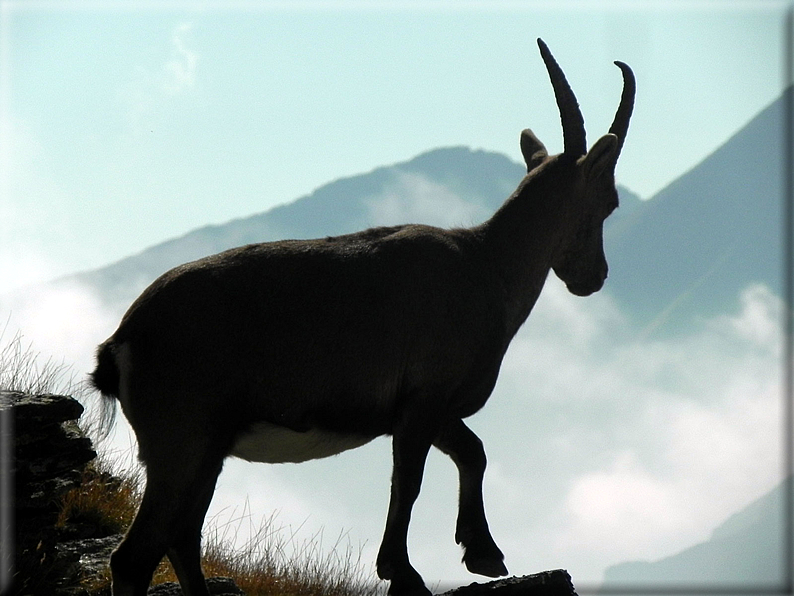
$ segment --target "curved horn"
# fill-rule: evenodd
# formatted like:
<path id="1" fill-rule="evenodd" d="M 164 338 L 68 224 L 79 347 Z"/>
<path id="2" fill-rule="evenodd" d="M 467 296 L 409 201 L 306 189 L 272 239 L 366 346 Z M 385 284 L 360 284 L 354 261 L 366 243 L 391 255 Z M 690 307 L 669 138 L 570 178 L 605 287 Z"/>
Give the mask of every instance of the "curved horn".
<path id="1" fill-rule="evenodd" d="M 563 72 L 555 60 L 550 51 L 542 39 L 538 38 L 537 42 L 551 81 L 560 113 L 564 140 L 564 153 L 576 156 L 584 155 L 587 151 L 586 138 L 584 120 L 573 92 L 567 81 Z"/>
<path id="2" fill-rule="evenodd" d="M 629 121 L 632 113 L 636 89 L 636 83 L 634 75 L 630 67 L 626 64 L 619 61 L 613 62 L 621 69 L 624 82 L 624 86 L 620 103 L 609 132 L 615 134 L 618 138 L 618 154 L 619 154 L 626 136 L 629 125 Z"/>

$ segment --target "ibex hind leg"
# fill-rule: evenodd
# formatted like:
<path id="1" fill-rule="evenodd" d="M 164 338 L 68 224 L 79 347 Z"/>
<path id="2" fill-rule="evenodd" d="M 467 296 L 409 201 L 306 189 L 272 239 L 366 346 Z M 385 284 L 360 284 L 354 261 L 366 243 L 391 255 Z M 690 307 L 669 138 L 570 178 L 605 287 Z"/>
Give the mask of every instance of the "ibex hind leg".
<path id="1" fill-rule="evenodd" d="M 482 491 L 482 484 L 487 461 L 482 443 L 475 433 L 468 428 L 462 420 L 456 420 L 446 425 L 433 444 L 451 458 L 459 470 L 460 485 L 459 510 L 456 529 L 455 540 L 464 547 L 463 561 L 470 572 L 489 577 L 506 576 L 508 572 L 503 562 L 504 557 L 491 535 L 485 515 Z"/>
<path id="2" fill-rule="evenodd" d="M 184 594 L 188 596 L 208 596 L 209 594 L 205 579 L 201 567 L 201 532 L 204 519 L 214 493 L 217 478 L 220 472 L 220 464 L 216 470 L 210 472 L 205 481 L 205 486 L 197 493 L 197 497 L 192 510 L 185 518 L 184 523 L 167 552 L 168 557 L 176 573 Z"/>
<path id="3" fill-rule="evenodd" d="M 146 486 L 141 504 L 129 531 L 111 557 L 111 570 L 114 596 L 145 596 L 157 565 L 167 553 L 172 554 L 182 589 L 186 596 L 209 596 L 200 566 L 200 529 L 223 459 L 223 453 L 207 447 L 212 444 L 205 439 L 196 442 L 196 436 L 183 427 L 171 429 L 167 440 L 150 437 L 142 441 L 139 437 L 142 458 L 146 466 Z M 176 440 L 192 435 L 194 442 Z"/>
<path id="4" fill-rule="evenodd" d="M 163 496 L 166 492 L 161 485 L 150 477 L 137 513 L 126 535 L 110 557 L 110 566 L 112 578 L 112 596 L 144 596 L 157 566 L 167 550 L 170 538 L 168 527 L 178 512 L 166 504 Z"/>

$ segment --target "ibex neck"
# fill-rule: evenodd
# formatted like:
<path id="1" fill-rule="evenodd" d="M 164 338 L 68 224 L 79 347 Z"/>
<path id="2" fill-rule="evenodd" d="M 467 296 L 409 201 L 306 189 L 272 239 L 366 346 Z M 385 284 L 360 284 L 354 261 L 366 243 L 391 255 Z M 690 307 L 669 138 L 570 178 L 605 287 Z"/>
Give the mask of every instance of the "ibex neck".
<path id="1" fill-rule="evenodd" d="M 526 179 L 498 211 L 481 226 L 483 242 L 491 267 L 503 286 L 506 296 L 508 324 L 514 334 L 526 319 L 540 294 L 552 265 L 554 253 L 558 245 L 564 222 L 565 206 L 560 198 L 546 193 L 531 179 Z"/>

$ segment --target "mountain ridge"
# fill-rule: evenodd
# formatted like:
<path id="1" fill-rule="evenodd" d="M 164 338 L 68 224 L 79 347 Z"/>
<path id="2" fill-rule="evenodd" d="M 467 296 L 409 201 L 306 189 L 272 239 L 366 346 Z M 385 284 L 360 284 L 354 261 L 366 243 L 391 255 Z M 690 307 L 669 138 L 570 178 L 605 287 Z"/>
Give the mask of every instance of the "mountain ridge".
<path id="1" fill-rule="evenodd" d="M 604 290 L 643 332 L 670 333 L 687 329 L 692 322 L 735 307 L 740 291 L 752 282 L 764 283 L 780 296 L 783 288 L 782 187 L 783 110 L 792 92 L 790 88 L 715 151 L 647 201 L 620 185 L 621 207 L 605 223 L 605 246 L 611 273 Z M 402 162 L 332 181 L 295 200 L 252 215 L 196 229 L 100 268 L 65 276 L 49 283 L 55 286 L 77 283 L 95 291 L 101 302 L 118 310 L 130 303 L 144 287 L 168 268 L 239 245 L 289 238 L 309 238 L 343 234 L 370 227 L 414 222 L 449 227 L 476 224 L 488 217 L 509 197 L 526 172 L 524 166 L 499 153 L 460 146 L 431 149 Z"/>
<path id="2" fill-rule="evenodd" d="M 776 294 L 782 296 L 784 283 L 783 257 L 785 180 L 783 111 L 790 102 L 792 87 L 756 116 L 709 156 L 652 197 L 620 234 L 611 238 L 610 267 L 623 273 L 611 280 L 610 291 L 618 297 L 622 307 L 644 325 L 664 321 L 671 329 L 688 324 L 693 306 L 709 305 L 698 314 L 705 316 L 731 308 L 742 288 L 753 282 L 765 283 Z"/>
<path id="3" fill-rule="evenodd" d="M 709 539 L 670 556 L 654 561 L 629 561 L 606 568 L 601 592 L 608 593 L 619 585 L 625 593 L 627 587 L 642 588 L 646 591 L 651 587 L 662 591 L 671 589 L 696 591 L 707 585 L 711 593 L 720 589 L 734 593 L 742 589 L 747 592 L 779 590 L 782 594 L 791 589 L 790 553 L 787 546 L 790 531 L 792 478 L 789 477 L 774 488 L 729 517 L 713 530 Z"/>
<path id="4" fill-rule="evenodd" d="M 48 283 L 59 285 L 78 283 L 96 289 L 105 303 L 117 305 L 124 300 L 131 302 L 140 291 L 160 274 L 177 265 L 244 244 L 292 238 L 309 238 L 346 234 L 363 228 L 397 222 L 367 222 L 366 200 L 387 191 L 390 184 L 398 185 L 397 177 L 402 173 L 417 175 L 438 186 L 450 185 L 450 172 L 465 173 L 466 177 L 454 179 L 454 186 L 461 189 L 466 188 L 467 200 L 476 204 L 482 212 L 493 211 L 510 195 L 526 169 L 500 153 L 457 146 L 429 150 L 404 162 L 376 168 L 366 173 L 340 178 L 323 185 L 308 194 L 268 210 L 220 224 L 207 225 L 149 247 L 135 254 L 98 268 L 61 277 Z M 478 176 L 484 162 L 492 165 L 490 176 Z"/>

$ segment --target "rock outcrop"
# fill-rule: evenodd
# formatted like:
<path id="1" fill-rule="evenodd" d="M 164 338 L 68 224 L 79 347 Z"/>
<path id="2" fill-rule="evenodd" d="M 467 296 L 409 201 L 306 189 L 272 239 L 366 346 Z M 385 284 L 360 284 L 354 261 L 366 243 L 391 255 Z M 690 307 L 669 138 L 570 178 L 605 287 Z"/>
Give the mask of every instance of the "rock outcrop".
<path id="1" fill-rule="evenodd" d="M 97 456 L 90 440 L 75 423 L 83 411 L 82 405 L 71 397 L 54 395 L 30 395 L 4 391 L 0 396 L 0 402 L 6 422 L 4 440 L 13 445 L 13 465 L 9 475 L 13 483 L 14 521 L 14 572 L 10 594 L 73 594 L 68 588 L 80 578 L 72 577 L 76 571 L 73 559 L 91 551 L 88 545 L 84 545 L 79 555 L 67 556 L 70 527 L 57 527 L 60 499 L 65 493 L 79 485 L 86 465 Z"/>
<path id="2" fill-rule="evenodd" d="M 244 592 L 238 587 L 232 579 L 221 577 L 213 577 L 206 580 L 208 590 L 211 596 L 245 596 Z M 167 582 L 150 588 L 148 592 L 148 596 L 182 596 L 182 592 L 177 582 Z"/>
<path id="3" fill-rule="evenodd" d="M 559 569 L 520 577 L 511 577 L 484 583 L 474 583 L 454 589 L 444 593 L 439 596 L 577 596 L 570 575 L 564 570 Z"/>
<path id="4" fill-rule="evenodd" d="M 10 480 L 14 487 L 13 491 L 4 491 L 13 502 L 13 574 L 10 586 L 4 586 L 4 594 L 32 596 L 96 596 L 110 594 L 107 587 L 98 591 L 89 591 L 90 581 L 106 573 L 109 556 L 123 536 L 89 521 L 59 520 L 64 495 L 81 484 L 86 476 L 86 467 L 96 456 L 91 441 L 76 423 L 83 412 L 83 406 L 71 397 L 59 395 L 30 395 L 16 392 L 0 391 L 1 443 L 12 452 L 11 466 L 3 471 L 8 477 L 2 479 L 5 486 Z M 243 593 L 230 578 L 209 578 L 208 583 L 213 596 L 239 596 Z M 177 584 L 170 583 L 152 587 L 149 593 L 153 595 L 181 594 Z M 107 475 L 103 482 L 121 482 L 118 478 Z"/>

